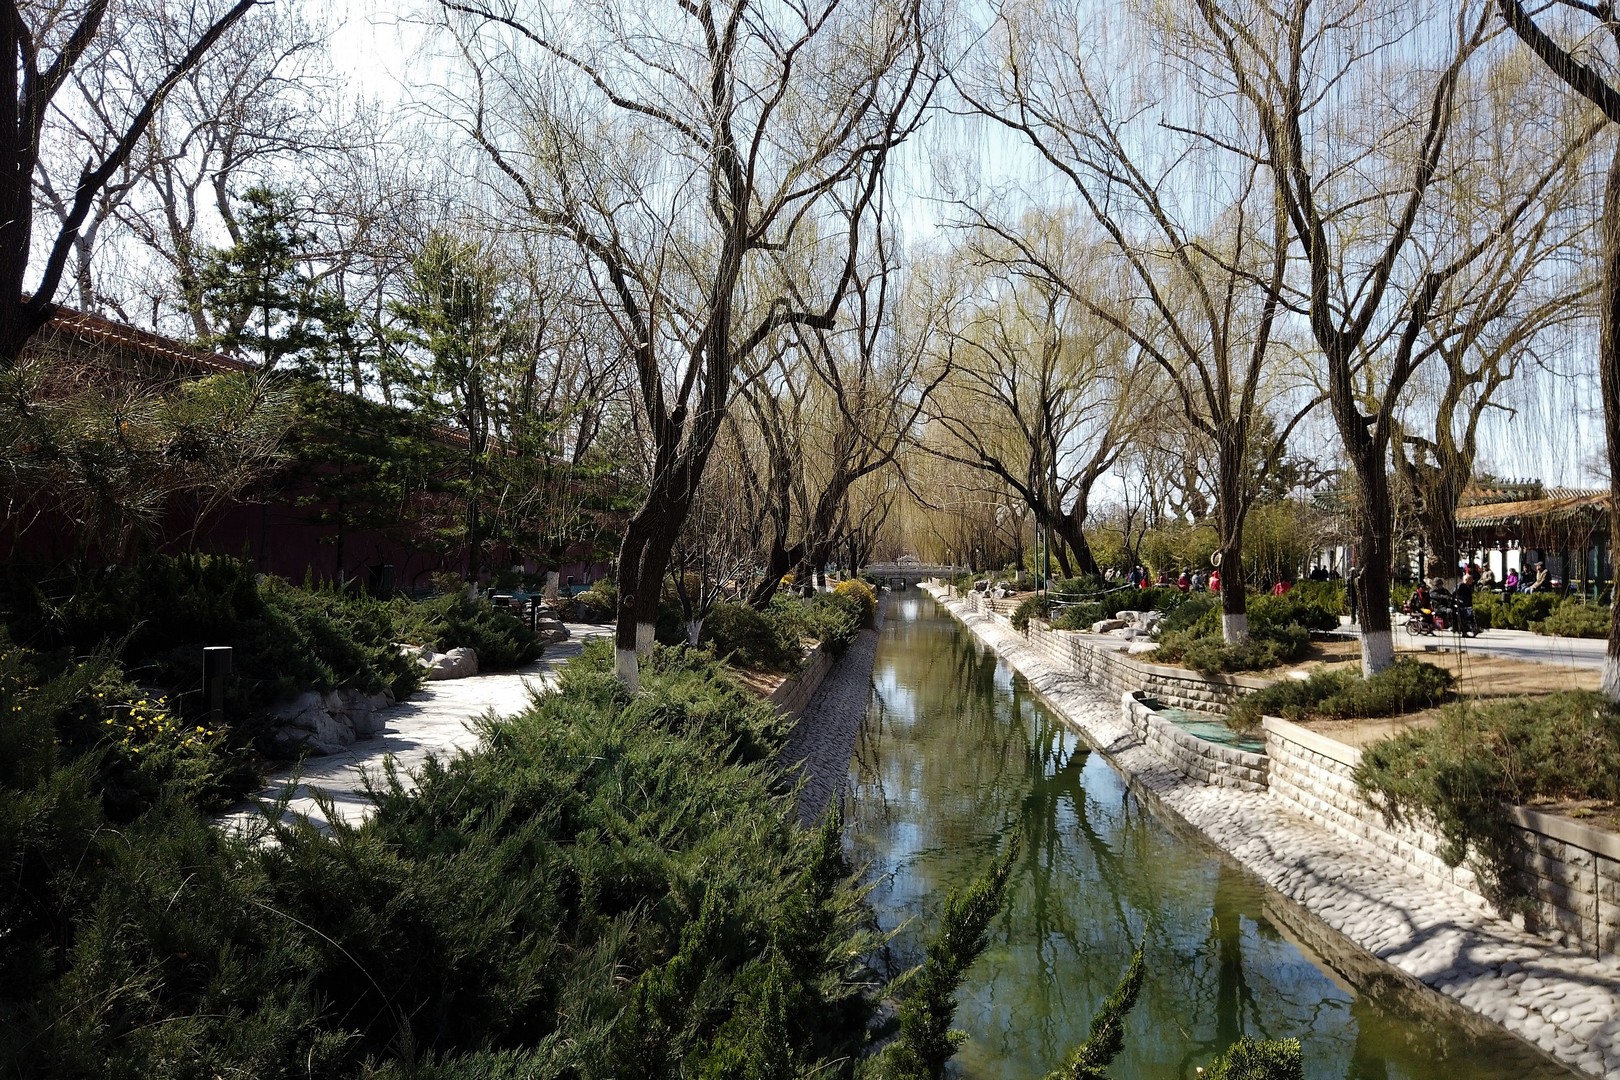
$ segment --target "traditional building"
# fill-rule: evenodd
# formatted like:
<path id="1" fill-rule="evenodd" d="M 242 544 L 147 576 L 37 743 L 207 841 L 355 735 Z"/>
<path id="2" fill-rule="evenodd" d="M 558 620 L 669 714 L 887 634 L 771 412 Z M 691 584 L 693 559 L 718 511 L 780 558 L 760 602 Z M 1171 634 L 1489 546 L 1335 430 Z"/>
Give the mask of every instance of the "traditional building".
<path id="1" fill-rule="evenodd" d="M 1603 489 L 1545 488 L 1538 481 L 1470 487 L 1456 514 L 1459 544 L 1466 556 L 1492 569 L 1500 582 L 1510 568 L 1523 572 L 1543 561 L 1552 576 L 1582 594 L 1597 594 L 1612 577 L 1609 525 L 1610 493 Z"/>

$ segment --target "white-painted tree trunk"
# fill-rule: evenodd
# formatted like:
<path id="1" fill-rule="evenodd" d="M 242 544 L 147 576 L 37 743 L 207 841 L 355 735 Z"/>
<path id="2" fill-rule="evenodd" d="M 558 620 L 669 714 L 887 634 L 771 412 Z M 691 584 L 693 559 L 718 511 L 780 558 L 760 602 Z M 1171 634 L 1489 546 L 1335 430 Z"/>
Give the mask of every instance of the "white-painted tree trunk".
<path id="1" fill-rule="evenodd" d="M 1362 672 L 1364 677 L 1369 677 L 1392 666 L 1395 657 L 1392 631 L 1386 630 L 1364 631 L 1361 638 Z"/>
<path id="2" fill-rule="evenodd" d="M 687 640 L 689 645 L 694 648 L 699 644 L 702 630 L 704 624 L 704 620 L 700 618 L 686 621 Z"/>
<path id="3" fill-rule="evenodd" d="M 635 656 L 639 659 L 646 659 L 651 656 L 655 642 L 655 624 L 639 622 L 636 625 L 636 639 Z"/>
<path id="4" fill-rule="evenodd" d="M 1620 701 L 1620 656 L 1610 654 L 1605 656 L 1600 686 L 1600 692 L 1611 701 Z"/>
<path id="5" fill-rule="evenodd" d="M 634 649 L 615 648 L 615 676 L 633 695 L 639 691 L 639 661 Z"/>
<path id="6" fill-rule="evenodd" d="M 1231 614 L 1223 612 L 1221 617 L 1223 638 L 1227 644 L 1240 644 L 1248 641 L 1250 634 L 1248 617 L 1246 613 Z"/>

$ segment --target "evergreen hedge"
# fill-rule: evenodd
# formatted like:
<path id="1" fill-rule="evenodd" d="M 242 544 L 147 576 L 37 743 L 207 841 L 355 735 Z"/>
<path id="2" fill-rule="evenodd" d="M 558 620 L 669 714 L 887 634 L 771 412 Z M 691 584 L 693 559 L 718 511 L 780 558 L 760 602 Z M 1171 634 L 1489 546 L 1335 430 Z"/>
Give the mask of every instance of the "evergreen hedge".
<path id="1" fill-rule="evenodd" d="M 1357 785 L 1393 820 L 1415 820 L 1433 826 L 1444 842 L 1439 854 L 1451 866 L 1471 861 L 1494 896 L 1504 903 L 1520 893 L 1514 863 L 1517 835 L 1505 807 L 1549 799 L 1620 801 L 1620 708 L 1594 692 L 1577 691 L 1542 698 L 1450 705 L 1432 728 L 1406 731 L 1366 747 L 1356 772 Z"/>
<path id="2" fill-rule="evenodd" d="M 266 823 L 267 844 L 229 836 L 180 799 L 164 799 L 121 830 L 107 830 L 87 757 L 61 757 L 52 734 L 63 699 L 83 695 L 78 684 L 11 691 L 32 704 L 6 726 L 0 772 L 0 925 L 0 1057 L 18 1077 L 413 1075 L 420 1064 L 440 1075 L 764 1075 L 831 1067 L 860 1051 L 873 1004 L 859 959 L 871 945 L 869 915 L 840 852 L 836 825 L 804 832 L 770 762 L 781 742 L 781 717 L 697 658 L 661 652 L 632 703 L 613 680 L 608 649 L 594 646 L 527 715 L 487 728 L 478 750 L 426 766 L 412 794 L 398 775 L 382 778 L 373 820 L 323 833 L 306 826 Z"/>

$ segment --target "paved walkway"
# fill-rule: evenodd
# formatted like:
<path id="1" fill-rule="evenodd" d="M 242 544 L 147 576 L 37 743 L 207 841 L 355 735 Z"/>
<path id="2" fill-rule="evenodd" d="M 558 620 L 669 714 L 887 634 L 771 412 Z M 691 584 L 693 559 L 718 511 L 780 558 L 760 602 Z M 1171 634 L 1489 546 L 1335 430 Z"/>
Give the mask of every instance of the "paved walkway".
<path id="1" fill-rule="evenodd" d="M 483 715 L 512 716 L 527 707 L 534 692 L 556 684 L 556 670 L 580 653 L 585 640 L 612 634 L 612 627 L 568 623 L 571 640 L 547 646 L 541 659 L 520 671 L 425 683 L 418 693 L 385 711 L 386 726 L 382 735 L 357 742 L 342 753 L 306 758 L 302 763 L 270 774 L 268 785 L 223 816 L 222 823 L 248 829 L 262 819 L 262 804 L 275 802 L 292 786 L 287 815 L 302 815 L 324 828 L 330 821 L 318 803 L 321 797 L 329 799 L 336 818 L 352 824 L 361 823 L 373 807 L 364 794 L 363 776 L 381 776 L 385 759 L 392 756 L 402 773 L 418 768 L 431 755 L 446 756 L 478 744 L 474 723 Z"/>
<path id="2" fill-rule="evenodd" d="M 1590 1076 L 1620 1080 L 1620 962 L 1596 959 L 1531 935 L 1410 878 L 1392 875 L 1385 860 L 1368 844 L 1348 841 L 1282 810 L 1264 793 L 1251 794 L 1195 783 L 1173 769 L 1135 738 L 1122 718 L 1119 701 L 1048 661 L 1001 621 L 965 612 L 961 603 L 938 596 L 957 618 L 1015 667 L 1055 710 L 1099 746 L 1138 787 L 1183 819 L 1272 886 L 1368 952 Z"/>
<path id="3" fill-rule="evenodd" d="M 1525 631 L 1489 629 L 1472 638 L 1442 633 L 1431 636 L 1410 634 L 1405 629 L 1405 616 L 1395 622 L 1394 638 L 1398 648 L 1418 648 L 1432 644 L 1453 652 L 1460 646 L 1466 652 L 1493 656 L 1522 661 L 1569 667 L 1602 669 L 1606 650 L 1606 640 L 1548 636 Z M 1360 636 L 1357 628 L 1346 625 L 1346 629 Z"/>
<path id="4" fill-rule="evenodd" d="M 1444 633 L 1429 636 L 1407 633 L 1404 616 L 1397 616 L 1392 623 L 1396 649 L 1419 649 L 1431 645 L 1447 651 L 1455 651 L 1460 645 L 1464 652 L 1556 666 L 1601 670 L 1606 652 L 1606 640 L 1548 636 L 1525 631 L 1498 629 L 1486 629 L 1477 637 L 1465 637 Z M 1124 651 L 1129 643 L 1108 635 L 1082 634 L 1088 642 Z M 1359 628 L 1341 616 L 1341 632 L 1359 638 Z M 1151 662 L 1151 652 L 1143 657 Z"/>

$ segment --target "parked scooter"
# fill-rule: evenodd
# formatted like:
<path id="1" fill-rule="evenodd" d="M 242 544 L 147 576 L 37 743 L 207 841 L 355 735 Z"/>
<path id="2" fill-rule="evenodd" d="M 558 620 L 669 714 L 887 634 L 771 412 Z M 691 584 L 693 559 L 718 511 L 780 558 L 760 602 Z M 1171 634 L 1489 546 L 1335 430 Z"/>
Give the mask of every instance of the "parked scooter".
<path id="1" fill-rule="evenodd" d="M 1410 633 L 1427 636 L 1448 632 L 1458 633 L 1467 636 L 1478 636 L 1480 631 L 1472 605 L 1460 604 L 1455 596 L 1445 590 L 1421 588 L 1415 591 L 1402 610 L 1408 615 L 1407 629 Z"/>

